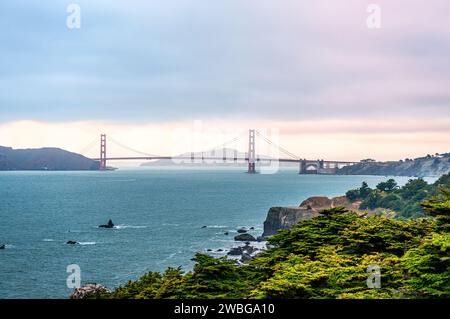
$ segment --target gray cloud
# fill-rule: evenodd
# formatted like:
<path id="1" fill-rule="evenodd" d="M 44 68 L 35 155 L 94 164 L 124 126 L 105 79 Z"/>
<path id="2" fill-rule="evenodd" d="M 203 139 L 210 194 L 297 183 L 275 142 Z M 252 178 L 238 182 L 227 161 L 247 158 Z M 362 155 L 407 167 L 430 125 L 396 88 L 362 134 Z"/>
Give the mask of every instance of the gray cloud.
<path id="1" fill-rule="evenodd" d="M 66 3 L 58 1 L 42 1 L 34 3 L 8 0 L 0 3 L 0 40 L 2 44 L 0 55 L 0 122 L 17 119 L 62 120 L 105 119 L 132 121 L 174 120 L 181 118 L 217 118 L 236 117 L 268 119 L 363 118 L 450 117 L 450 81 L 449 2 L 444 0 L 422 1 L 378 1 L 383 11 L 382 30 L 368 30 L 365 26 L 367 1 L 350 0 L 333 3 L 326 1 L 229 0 L 225 1 L 188 0 L 150 1 L 78 1 L 82 9 L 82 29 L 69 31 L 65 26 Z"/>

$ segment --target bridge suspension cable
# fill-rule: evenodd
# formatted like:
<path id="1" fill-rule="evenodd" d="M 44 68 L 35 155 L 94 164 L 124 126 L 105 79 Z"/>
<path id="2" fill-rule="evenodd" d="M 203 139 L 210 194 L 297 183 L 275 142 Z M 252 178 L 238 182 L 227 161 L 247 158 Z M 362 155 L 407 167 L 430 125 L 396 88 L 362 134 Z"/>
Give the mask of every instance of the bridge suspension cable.
<path id="1" fill-rule="evenodd" d="M 98 139 L 97 137 L 95 138 L 88 144 L 82 149 L 77 153 L 81 154 L 84 154 L 91 150 L 92 148 L 93 147 L 98 145 Z"/>
<path id="2" fill-rule="evenodd" d="M 258 131 L 256 129 L 256 134 L 261 138 L 267 143 L 270 145 L 275 147 L 284 154 L 294 159 L 299 159 L 299 157 L 286 149 L 273 142 L 265 136 Z"/>
<path id="3" fill-rule="evenodd" d="M 107 139 L 118 146 L 123 148 L 129 151 L 142 155 L 150 157 L 158 157 L 160 156 L 156 155 L 140 151 L 133 148 L 127 146 L 119 142 L 113 138 L 109 136 L 107 136 Z"/>
<path id="4" fill-rule="evenodd" d="M 246 133 L 246 132 L 241 133 L 241 134 L 226 142 L 216 146 L 210 149 L 211 150 L 216 150 L 223 149 L 225 147 L 230 145 L 231 144 L 236 142 L 243 137 Z"/>

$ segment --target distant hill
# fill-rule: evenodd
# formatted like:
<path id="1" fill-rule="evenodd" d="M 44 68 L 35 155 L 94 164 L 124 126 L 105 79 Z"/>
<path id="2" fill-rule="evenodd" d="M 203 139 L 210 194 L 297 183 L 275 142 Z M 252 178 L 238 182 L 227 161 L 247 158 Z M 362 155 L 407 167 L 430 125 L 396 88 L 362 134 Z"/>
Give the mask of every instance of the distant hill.
<path id="1" fill-rule="evenodd" d="M 14 148 L 0 146 L 0 171 L 11 170 L 99 170 L 99 162 L 94 161 L 83 156 L 82 155 L 70 152 L 57 148 L 23 149 L 12 149 Z"/>
<path id="2" fill-rule="evenodd" d="M 219 158 L 216 160 L 210 160 L 206 159 L 202 162 L 202 152 L 194 152 L 194 162 L 191 162 L 188 158 L 182 161 L 174 160 L 157 160 L 143 163 L 139 166 L 145 167 L 160 166 L 179 166 L 179 165 L 191 167 L 198 167 L 208 165 L 214 166 L 235 167 L 246 167 L 248 163 L 241 160 L 236 163 L 233 160 L 236 151 L 237 158 L 246 158 L 246 152 L 240 152 L 230 148 L 225 148 L 224 150 L 220 150 L 205 152 L 203 154 L 204 157 L 212 157 Z M 280 163 L 280 166 L 287 167 L 298 167 L 298 164 L 286 163 Z M 190 157 L 192 153 L 184 153 L 176 156 L 185 157 Z M 221 159 L 224 157 L 224 151 L 226 155 L 226 160 L 225 162 Z M 269 156 L 261 156 L 261 158 L 269 159 Z"/>
<path id="3" fill-rule="evenodd" d="M 350 166 L 344 167 L 338 170 L 337 174 L 344 175 L 359 175 L 408 176 L 420 177 L 435 176 L 440 176 L 450 172 L 450 153 L 435 155 L 428 155 L 424 157 L 413 159 L 408 159 L 399 161 L 385 162 L 361 161 L 363 162 Z"/>

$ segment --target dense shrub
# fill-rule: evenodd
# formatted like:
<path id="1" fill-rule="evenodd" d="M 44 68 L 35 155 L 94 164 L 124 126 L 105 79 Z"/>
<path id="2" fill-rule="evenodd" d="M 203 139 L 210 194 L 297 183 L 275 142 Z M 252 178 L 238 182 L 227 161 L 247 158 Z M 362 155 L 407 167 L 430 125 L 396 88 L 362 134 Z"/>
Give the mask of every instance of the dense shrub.
<path id="1" fill-rule="evenodd" d="M 392 179 L 379 183 L 375 189 L 370 189 L 365 182 L 357 189 L 349 190 L 346 194 L 347 199 L 353 202 L 361 199 L 360 209 L 370 209 L 383 208 L 391 210 L 395 212 L 398 219 L 404 219 L 424 217 L 424 211 L 421 205 L 421 202 L 432 197 L 437 195 L 442 187 L 449 187 L 450 183 L 450 173 L 443 176 L 433 184 L 429 184 L 422 179 L 411 179 L 403 187 L 398 187 L 397 183 Z"/>

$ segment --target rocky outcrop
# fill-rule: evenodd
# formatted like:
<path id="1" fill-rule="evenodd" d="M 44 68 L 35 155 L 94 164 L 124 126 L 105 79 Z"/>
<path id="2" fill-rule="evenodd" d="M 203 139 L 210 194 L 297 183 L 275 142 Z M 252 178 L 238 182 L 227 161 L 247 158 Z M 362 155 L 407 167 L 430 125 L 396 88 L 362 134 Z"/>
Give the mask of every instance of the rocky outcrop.
<path id="1" fill-rule="evenodd" d="M 110 219 L 107 224 L 97 226 L 100 228 L 114 228 L 114 224 L 111 219 Z"/>
<path id="2" fill-rule="evenodd" d="M 73 245 L 79 244 L 78 243 L 78 242 L 70 240 L 66 242 L 66 244 Z"/>
<path id="3" fill-rule="evenodd" d="M 360 202 L 350 202 L 345 196 L 341 196 L 330 198 L 322 196 L 314 196 L 316 197 L 311 197 L 305 200 L 300 204 L 299 208 L 307 209 L 313 212 L 320 212 L 321 210 L 333 208 L 338 207 L 344 207 L 349 210 L 358 210 L 359 208 Z"/>
<path id="4" fill-rule="evenodd" d="M 6 245 L 0 245 L 0 250 L 5 249 L 6 249 Z"/>
<path id="5" fill-rule="evenodd" d="M 245 252 L 241 255 L 240 263 L 241 262 L 245 262 L 250 260 L 254 257 L 252 255 Z"/>
<path id="6" fill-rule="evenodd" d="M 242 254 L 243 252 L 243 247 L 234 247 L 232 248 L 231 248 L 227 254 L 227 255 L 232 256 L 238 256 Z"/>
<path id="7" fill-rule="evenodd" d="M 92 284 L 87 284 L 82 287 L 78 288 L 75 288 L 73 292 L 70 296 L 70 299 L 83 299 L 89 294 L 90 294 L 106 293 L 110 291 L 105 287 L 99 284 L 91 283 Z"/>
<path id="8" fill-rule="evenodd" d="M 230 249 L 227 255 L 232 256 L 236 256 L 244 254 L 242 253 L 252 254 L 260 249 L 257 248 L 252 246 L 251 247 L 248 243 L 244 246 L 234 247 Z"/>
<path id="9" fill-rule="evenodd" d="M 236 241 L 256 241 L 256 238 L 250 234 L 246 233 L 245 233 L 235 236 L 234 239 Z"/>
<path id="10" fill-rule="evenodd" d="M 295 224 L 302 220 L 310 219 L 318 215 L 318 213 L 311 210 L 299 207 L 271 207 L 264 222 L 264 231 L 262 236 L 265 237 L 270 236 L 276 234 L 278 230 L 287 229 L 291 227 Z"/>
<path id="11" fill-rule="evenodd" d="M 353 211 L 358 211 L 360 202 L 355 202 L 353 203 L 349 202 L 345 196 L 330 198 L 322 196 L 317 196 L 315 197 L 311 197 L 302 202 L 299 207 L 274 207 L 270 208 L 264 223 L 264 232 L 262 236 L 265 237 L 276 234 L 279 230 L 292 228 L 291 227 L 295 224 L 303 220 L 306 220 L 318 216 L 321 210 L 337 207 L 343 207 Z"/>
<path id="12" fill-rule="evenodd" d="M 240 256 L 240 257 L 239 261 L 242 263 L 247 261 L 253 258 L 259 253 L 261 252 L 261 250 L 255 247 L 251 246 L 249 242 L 248 242 L 243 246 L 235 247 L 231 248 L 227 254 L 229 256 Z"/>

